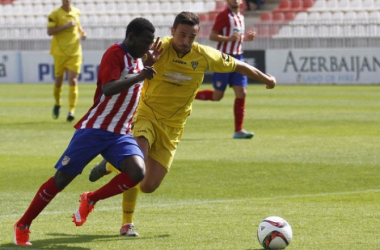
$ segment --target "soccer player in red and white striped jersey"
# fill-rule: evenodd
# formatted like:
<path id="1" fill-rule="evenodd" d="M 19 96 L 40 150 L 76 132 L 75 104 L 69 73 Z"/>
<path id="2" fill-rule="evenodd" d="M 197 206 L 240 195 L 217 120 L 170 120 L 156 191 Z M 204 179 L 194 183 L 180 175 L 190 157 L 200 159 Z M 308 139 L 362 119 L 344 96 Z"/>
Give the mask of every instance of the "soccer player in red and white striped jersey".
<path id="1" fill-rule="evenodd" d="M 242 46 L 243 41 L 252 41 L 255 37 L 254 31 L 245 32 L 244 16 L 240 13 L 240 5 L 242 4 L 242 0 L 227 0 L 227 8 L 218 14 L 212 29 L 209 39 L 218 42 L 217 47 L 218 50 L 231 56 L 238 60 L 242 61 L 244 60 Z M 196 99 L 201 100 L 219 101 L 223 98 L 227 85 L 233 88 L 235 95 L 234 107 L 235 129 L 233 136 L 233 138 L 240 139 L 247 139 L 252 138 L 254 134 L 246 131 L 243 126 L 245 107 L 245 101 L 247 90 L 247 77 L 237 72 L 233 72 L 231 73 L 213 73 L 213 84 L 214 90 L 207 90 L 199 91 L 196 96 Z"/>
<path id="2" fill-rule="evenodd" d="M 141 58 L 152 48 L 151 56 L 147 57 L 151 61 L 160 55 L 160 43 L 158 39 L 153 45 L 155 28 L 151 22 L 143 18 L 135 18 L 127 27 L 126 36 L 123 42 L 111 46 L 104 54 L 100 64 L 96 91 L 94 98 L 94 103 L 87 113 L 75 126 L 76 130 L 70 143 L 55 166 L 57 170 L 54 176 L 49 178 L 39 189 L 26 212 L 14 225 L 15 235 L 14 241 L 16 245 L 28 246 L 32 245 L 29 240 L 29 229 L 33 221 L 59 192 L 63 190 L 77 175 L 81 174 L 85 166 L 99 154 L 113 164 L 120 172 L 108 183 L 96 191 L 81 194 L 79 209 L 73 215 L 74 224 L 81 226 L 86 220 L 88 215 L 94 208 L 96 202 L 122 193 L 140 182 L 145 174 L 144 155 L 137 143 L 130 133 L 130 125 L 138 103 L 144 79 L 152 79 L 156 72 L 151 66 L 144 66 Z"/>

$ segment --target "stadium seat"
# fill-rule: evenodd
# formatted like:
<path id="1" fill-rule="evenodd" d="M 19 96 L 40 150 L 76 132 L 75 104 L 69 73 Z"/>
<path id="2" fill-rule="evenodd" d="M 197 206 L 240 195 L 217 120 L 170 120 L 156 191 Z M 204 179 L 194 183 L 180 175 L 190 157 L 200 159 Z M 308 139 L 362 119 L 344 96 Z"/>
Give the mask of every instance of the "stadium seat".
<path id="1" fill-rule="evenodd" d="M 363 0 L 352 0 L 349 2 L 349 6 L 351 10 L 357 10 L 361 9 L 362 1 Z"/>
<path id="2" fill-rule="evenodd" d="M 374 0 L 373 7 L 378 10 L 380 9 L 380 0 Z"/>
<path id="3" fill-rule="evenodd" d="M 349 23 L 356 22 L 356 13 L 353 11 L 348 11 L 344 13 L 343 17 L 343 21 L 347 23 L 347 22 Z"/>
<path id="4" fill-rule="evenodd" d="M 299 12 L 300 11 L 304 11 L 303 8 L 303 4 L 301 0 L 292 0 L 291 3 L 291 11 Z"/>
<path id="5" fill-rule="evenodd" d="M 215 1 L 211 0 L 205 0 L 204 5 L 204 11 L 211 11 L 215 9 L 216 8 L 216 4 Z"/>
<path id="6" fill-rule="evenodd" d="M 285 12 L 289 10 L 290 10 L 291 6 L 291 1 L 289 0 L 281 0 L 277 8 L 272 11 L 275 12 Z"/>
<path id="7" fill-rule="evenodd" d="M 318 0 L 314 2 L 313 7 L 308 10 L 310 11 L 321 11 L 326 10 L 326 1 L 324 0 Z"/>
<path id="8" fill-rule="evenodd" d="M 380 21 L 380 12 L 378 9 L 377 11 L 373 11 L 369 12 L 369 13 L 368 17 L 371 22 L 376 22 Z"/>
<path id="9" fill-rule="evenodd" d="M 306 12 L 298 12 L 295 17 L 293 21 L 293 23 L 298 24 L 305 24 L 307 22 L 308 18 L 308 13 Z"/>
<path id="10" fill-rule="evenodd" d="M 368 22 L 369 16 L 368 17 L 368 12 L 366 11 L 360 11 L 356 13 L 356 21 L 360 23 L 364 23 Z"/>
<path id="11" fill-rule="evenodd" d="M 326 9 L 329 10 L 334 10 L 338 8 L 338 5 L 337 0 L 328 0 L 326 3 Z"/>
<path id="12" fill-rule="evenodd" d="M 198 0 L 195 1 L 194 0 L 192 5 L 193 7 L 192 11 L 193 9 L 193 12 L 198 13 L 200 13 L 204 11 L 204 1 Z"/>
<path id="13" fill-rule="evenodd" d="M 364 10 L 371 10 L 373 7 L 373 0 L 362 0 L 361 3 L 361 8 Z"/>
<path id="14" fill-rule="evenodd" d="M 281 23 L 285 20 L 285 16 L 284 13 L 278 12 L 274 13 L 273 13 L 272 17 L 272 21 L 277 23 Z"/>
<path id="15" fill-rule="evenodd" d="M 313 7 L 314 3 L 314 1 L 312 0 L 303 0 L 302 5 L 302 7 L 305 11 L 308 10 L 308 9 Z"/>
<path id="16" fill-rule="evenodd" d="M 339 23 L 343 20 L 343 16 L 344 16 L 343 12 L 339 11 L 335 11 L 337 12 L 333 12 L 331 16 L 331 19 L 329 19 L 335 23 Z"/>
<path id="17" fill-rule="evenodd" d="M 294 12 L 286 12 L 284 16 L 284 20 L 288 22 L 289 22 L 295 19 L 295 15 L 296 16 Z"/>
<path id="18" fill-rule="evenodd" d="M 271 21 L 272 19 L 272 14 L 268 12 L 264 12 L 266 13 L 262 13 L 260 19 L 262 21 Z"/>
<path id="19" fill-rule="evenodd" d="M 350 8 L 350 4 L 349 0 L 338 0 L 338 9 L 340 10 L 344 10 Z"/>
<path id="20" fill-rule="evenodd" d="M 324 23 L 329 23 L 331 20 L 331 12 L 322 12 L 319 16 L 319 20 L 317 21 Z"/>
<path id="21" fill-rule="evenodd" d="M 277 35 L 273 36 L 276 37 L 293 37 L 293 33 L 292 26 L 286 25 L 282 27 L 281 27 Z"/>
<path id="22" fill-rule="evenodd" d="M 226 2 L 224 1 L 216 1 L 215 10 L 215 11 L 219 11 L 219 12 L 225 9 L 226 5 Z"/>
<path id="23" fill-rule="evenodd" d="M 310 14 L 309 12 L 308 18 L 308 22 L 315 23 L 319 22 L 320 18 L 320 13 L 318 12 L 311 12 Z"/>

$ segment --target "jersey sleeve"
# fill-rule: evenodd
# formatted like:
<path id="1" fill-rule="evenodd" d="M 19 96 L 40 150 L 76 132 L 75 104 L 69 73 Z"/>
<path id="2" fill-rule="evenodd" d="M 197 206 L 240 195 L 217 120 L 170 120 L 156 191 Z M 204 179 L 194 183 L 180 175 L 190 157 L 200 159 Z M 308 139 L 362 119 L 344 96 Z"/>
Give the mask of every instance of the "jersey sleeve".
<path id="1" fill-rule="evenodd" d="M 57 26 L 56 13 L 55 11 L 54 11 L 50 13 L 48 17 L 48 22 L 47 27 L 49 28 L 53 28 Z"/>
<path id="2" fill-rule="evenodd" d="M 223 11 L 219 13 L 216 18 L 212 28 L 212 31 L 215 31 L 221 34 L 222 29 L 228 25 L 228 16 L 225 15 L 225 11 Z"/>
<path id="3" fill-rule="evenodd" d="M 120 77 L 121 73 L 125 67 L 124 59 L 124 55 L 122 51 L 123 50 L 118 50 L 114 48 L 113 48 L 105 54 L 102 60 L 101 65 L 102 67 L 99 72 L 99 79 L 101 79 L 101 84 L 103 85 L 111 81 L 118 80 Z"/>
<path id="4" fill-rule="evenodd" d="M 202 46 L 203 52 L 209 65 L 208 70 L 212 72 L 222 73 L 226 73 L 235 71 L 236 67 L 236 59 L 211 47 L 207 46 Z"/>

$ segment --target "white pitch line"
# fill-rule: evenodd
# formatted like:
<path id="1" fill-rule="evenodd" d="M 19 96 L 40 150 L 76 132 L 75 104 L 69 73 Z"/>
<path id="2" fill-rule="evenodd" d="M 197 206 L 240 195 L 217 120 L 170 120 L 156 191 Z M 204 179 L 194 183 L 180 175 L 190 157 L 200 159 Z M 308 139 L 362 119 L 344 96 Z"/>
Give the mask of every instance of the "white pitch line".
<path id="1" fill-rule="evenodd" d="M 315 197 L 319 197 L 340 196 L 345 195 L 360 194 L 379 193 L 380 189 L 371 189 L 369 190 L 365 190 L 346 192 L 322 193 L 315 194 L 295 195 L 289 195 L 268 197 L 254 198 L 239 199 L 217 200 L 203 200 L 205 201 L 197 200 L 193 200 L 186 202 L 173 203 L 161 204 L 152 204 L 140 205 L 139 208 L 167 207 L 186 206 L 202 205 L 206 204 L 219 203 L 231 203 L 253 201 L 261 201 L 270 200 L 287 199 L 302 198 Z M 120 206 L 113 207 L 107 206 L 109 207 L 103 207 L 97 208 L 97 211 L 111 211 L 120 210 Z M 41 214 L 45 215 L 54 214 L 66 214 L 74 211 L 52 211 L 50 212 L 42 212 Z M 23 214 L 13 214 L 11 215 L 1 215 L 0 218 L 19 217 Z"/>

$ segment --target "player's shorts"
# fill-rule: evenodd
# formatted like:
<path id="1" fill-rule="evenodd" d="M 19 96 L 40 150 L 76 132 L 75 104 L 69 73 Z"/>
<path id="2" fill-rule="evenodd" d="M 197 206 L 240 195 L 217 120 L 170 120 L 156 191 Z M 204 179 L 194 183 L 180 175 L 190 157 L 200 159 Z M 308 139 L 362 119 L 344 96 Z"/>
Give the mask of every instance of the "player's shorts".
<path id="1" fill-rule="evenodd" d="M 64 72 L 68 69 L 69 70 L 77 73 L 78 75 L 81 71 L 82 60 L 82 56 L 73 56 L 69 57 L 65 56 L 54 56 L 54 63 L 55 77 L 58 77 L 63 76 Z"/>
<path id="2" fill-rule="evenodd" d="M 183 132 L 183 128 L 175 128 L 161 123 L 154 119 L 150 119 L 144 116 L 136 115 L 134 121 L 132 133 L 135 138 L 142 136 L 148 140 L 149 144 L 149 156 L 153 159 L 158 162 L 162 165 L 169 171 L 169 170 L 174 158 L 178 144 L 182 136 Z"/>
<path id="3" fill-rule="evenodd" d="M 55 167 L 58 170 L 74 175 L 81 174 L 85 166 L 93 160 L 96 156 L 100 154 L 109 162 L 118 169 L 120 170 L 120 163 L 127 157 L 135 155 L 139 156 L 144 159 L 142 150 L 138 145 L 136 141 L 131 134 L 120 134 L 114 133 L 100 129 L 77 129 L 75 132 L 66 150 L 62 155 Z"/>
<path id="4" fill-rule="evenodd" d="M 230 87 L 234 86 L 238 86 L 247 87 L 248 85 L 248 81 L 246 76 L 236 72 L 233 72 L 229 73 L 213 73 L 212 77 L 213 85 L 214 89 L 225 92 L 227 85 L 229 85 Z M 233 57 L 238 60 L 242 61 L 244 60 L 243 55 L 230 55 Z"/>

